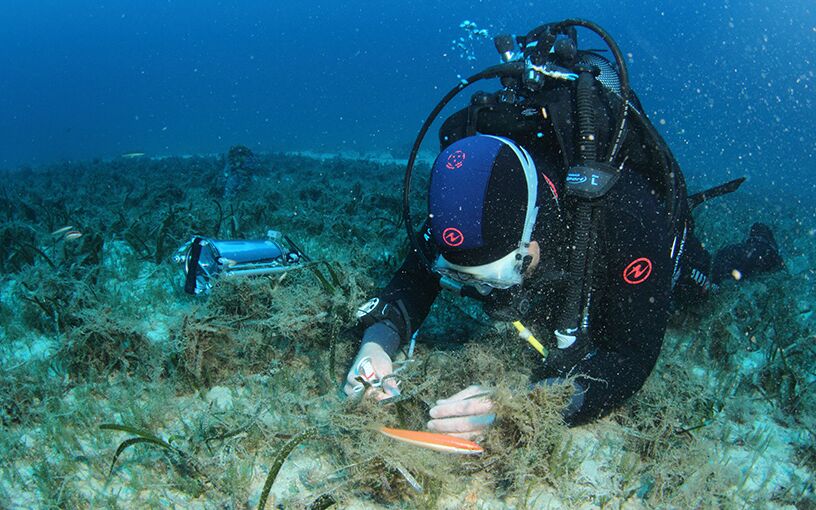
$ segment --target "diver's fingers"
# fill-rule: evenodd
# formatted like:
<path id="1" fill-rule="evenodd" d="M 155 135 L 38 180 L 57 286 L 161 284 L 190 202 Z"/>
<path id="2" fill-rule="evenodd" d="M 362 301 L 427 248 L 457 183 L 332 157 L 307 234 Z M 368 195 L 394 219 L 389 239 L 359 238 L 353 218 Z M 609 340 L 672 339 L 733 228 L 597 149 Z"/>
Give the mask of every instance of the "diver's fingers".
<path id="1" fill-rule="evenodd" d="M 383 379 L 382 385 L 382 389 L 387 395 L 391 397 L 400 395 L 400 391 L 398 385 L 398 381 L 393 378 Z"/>
<path id="2" fill-rule="evenodd" d="M 346 382 L 344 386 L 344 392 L 349 396 L 365 388 L 357 379 L 358 375 L 355 370 L 351 369 L 348 373 L 346 378 Z"/>
<path id="3" fill-rule="evenodd" d="M 347 374 L 346 381 L 346 385 L 355 386 L 361 385 L 361 384 L 357 379 L 358 375 L 354 369 L 351 369 Z"/>
<path id="4" fill-rule="evenodd" d="M 364 390 L 364 386 L 358 382 L 353 380 L 348 380 L 344 386 L 343 390 L 346 395 L 350 397 L 359 394 Z"/>
<path id="5" fill-rule="evenodd" d="M 459 433 L 466 433 L 482 431 L 491 425 L 495 420 L 495 414 L 484 414 L 486 415 L 470 416 L 436 419 L 430 420 L 427 424 L 427 429 L 433 432 L 450 433 L 454 434 Z"/>
<path id="6" fill-rule="evenodd" d="M 346 384 L 343 388 L 347 395 L 352 389 L 363 385 L 356 379 L 357 375 L 353 370 L 346 375 Z"/>
<path id="7" fill-rule="evenodd" d="M 367 394 L 373 396 L 377 401 L 382 400 L 394 397 L 400 395 L 400 391 L 396 383 L 393 379 L 390 379 L 383 381 L 382 386 L 378 388 L 371 388 Z"/>
<path id="8" fill-rule="evenodd" d="M 356 392 L 362 391 L 366 387 L 361 380 L 361 376 L 359 372 L 356 368 L 352 368 L 348 373 L 346 379 L 346 383 L 344 389 L 348 395 L 349 388 Z"/>
<path id="9" fill-rule="evenodd" d="M 492 401 L 485 397 L 475 398 L 440 404 L 439 403 L 430 409 L 429 413 L 431 418 L 443 418 L 459 416 L 467 416 L 488 414 L 493 411 L 494 405 Z"/>
<path id="10" fill-rule="evenodd" d="M 445 399 L 437 400 L 437 404 L 441 404 L 449 402 L 461 400 L 465 399 L 470 398 L 480 393 L 486 392 L 482 386 L 478 385 L 472 385 Z"/>

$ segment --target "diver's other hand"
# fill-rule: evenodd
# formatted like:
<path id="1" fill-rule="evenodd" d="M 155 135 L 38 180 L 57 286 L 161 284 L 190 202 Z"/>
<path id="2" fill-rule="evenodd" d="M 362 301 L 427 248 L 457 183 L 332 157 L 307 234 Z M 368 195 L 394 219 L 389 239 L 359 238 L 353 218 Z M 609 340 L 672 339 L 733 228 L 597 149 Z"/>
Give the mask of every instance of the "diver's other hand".
<path id="1" fill-rule="evenodd" d="M 367 342 L 362 345 L 347 375 L 344 391 L 348 397 L 360 395 L 364 391 L 378 400 L 400 395 L 396 382 L 393 378 L 383 379 L 393 373 L 393 367 L 392 360 L 380 345 L 372 342 Z M 372 386 L 366 391 L 367 384 Z M 381 382 L 381 387 L 376 385 Z M 363 383 L 360 379 L 368 383 Z"/>
<path id="2" fill-rule="evenodd" d="M 472 385 L 467 388 L 446 399 L 438 400 L 430 410 L 431 419 L 427 424 L 428 430 L 447 434 L 467 439 L 471 439 L 481 436 L 488 427 L 495 421 L 494 404 L 489 398 L 489 391 L 484 387 L 477 385 Z"/>

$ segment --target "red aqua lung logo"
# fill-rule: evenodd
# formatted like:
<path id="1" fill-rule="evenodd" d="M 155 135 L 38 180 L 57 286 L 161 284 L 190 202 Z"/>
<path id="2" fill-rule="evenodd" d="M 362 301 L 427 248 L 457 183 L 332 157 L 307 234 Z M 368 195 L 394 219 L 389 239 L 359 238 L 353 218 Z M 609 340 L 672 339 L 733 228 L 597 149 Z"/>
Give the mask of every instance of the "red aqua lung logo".
<path id="1" fill-rule="evenodd" d="M 625 282 L 632 285 L 636 285 L 642 283 L 648 279 L 652 270 L 652 263 L 648 258 L 642 257 L 631 262 L 623 271 L 623 278 Z"/>
<path id="2" fill-rule="evenodd" d="M 460 230 L 450 227 L 443 231 L 442 238 L 445 243 L 446 244 L 451 247 L 456 247 L 461 245 L 464 241 L 464 237 Z"/>
<path id="3" fill-rule="evenodd" d="M 461 150 L 456 150 L 448 156 L 447 161 L 445 165 L 447 169 L 452 170 L 458 169 L 462 167 L 466 158 L 466 153 Z"/>

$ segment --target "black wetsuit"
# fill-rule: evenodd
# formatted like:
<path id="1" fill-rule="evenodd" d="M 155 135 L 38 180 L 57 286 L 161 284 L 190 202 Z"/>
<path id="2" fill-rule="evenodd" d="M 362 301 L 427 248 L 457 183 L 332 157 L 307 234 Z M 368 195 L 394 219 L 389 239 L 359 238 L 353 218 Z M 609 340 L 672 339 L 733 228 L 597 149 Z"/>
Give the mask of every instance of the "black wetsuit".
<path id="1" fill-rule="evenodd" d="M 632 126 L 628 131 L 620 156 L 625 165 L 619 181 L 599 206 L 595 229 L 595 240 L 591 258 L 591 288 L 582 298 L 586 304 L 580 345 L 563 351 L 551 346 L 551 354 L 537 376 L 542 380 L 555 380 L 578 374 L 576 398 L 565 416 L 570 424 L 580 424 L 604 414 L 639 390 L 653 369 L 660 352 L 673 296 L 686 301 L 703 297 L 711 285 L 709 255 L 694 236 L 680 169 L 663 142 L 654 138 L 655 132 Z M 572 107 L 569 91 L 566 87 L 542 92 L 535 100 L 535 111 L 528 105 L 496 105 L 478 110 L 472 105 L 449 117 L 439 132 L 442 147 L 476 132 L 508 136 L 527 148 L 534 157 L 539 174 L 539 216 L 533 237 L 542 246 L 542 259 L 534 274 L 519 288 L 493 292 L 485 301 L 485 310 L 507 320 L 520 320 L 544 341 L 551 337 L 561 313 L 568 280 L 564 277 L 568 266 L 573 199 L 565 197 L 565 179 L 569 161 L 571 126 L 556 126 L 555 110 L 569 111 Z M 422 265 L 417 255 L 412 252 L 379 296 L 381 301 L 397 305 L 404 315 L 398 326 L 388 320 L 369 327 L 363 340 L 378 342 L 392 356 L 400 344 L 423 323 L 440 289 L 439 277 Z M 677 177 L 673 190 L 676 207 L 672 218 L 665 184 L 652 169 L 659 164 L 668 165 Z M 599 146 L 605 148 L 610 139 L 613 107 L 598 106 Z M 425 242 L 426 255 L 433 260 L 433 246 Z M 602 102 L 607 94 L 600 90 L 598 99 Z M 540 113 L 540 105 L 545 105 L 549 114 Z"/>

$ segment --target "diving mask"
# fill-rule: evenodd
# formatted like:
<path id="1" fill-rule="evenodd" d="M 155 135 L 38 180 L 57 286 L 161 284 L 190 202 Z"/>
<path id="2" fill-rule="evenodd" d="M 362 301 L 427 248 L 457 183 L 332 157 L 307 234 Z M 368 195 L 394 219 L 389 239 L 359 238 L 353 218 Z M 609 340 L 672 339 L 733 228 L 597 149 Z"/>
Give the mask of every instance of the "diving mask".
<path id="1" fill-rule="evenodd" d="M 464 266 L 451 263 L 442 256 L 438 256 L 432 269 L 442 277 L 441 284 L 448 287 L 452 287 L 457 290 L 466 285 L 474 288 L 482 295 L 487 295 L 494 289 L 507 289 L 513 286 L 521 284 L 523 278 L 524 262 L 528 254 L 528 243 L 523 243 L 520 247 L 500 259 L 490 263 L 477 266 Z"/>

